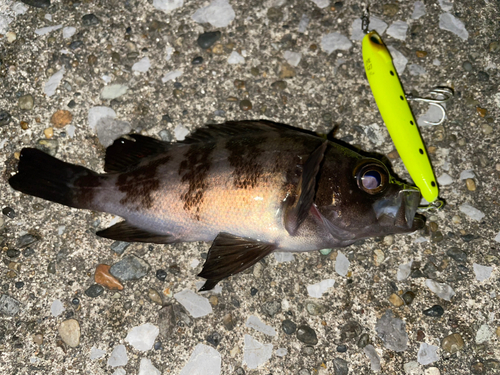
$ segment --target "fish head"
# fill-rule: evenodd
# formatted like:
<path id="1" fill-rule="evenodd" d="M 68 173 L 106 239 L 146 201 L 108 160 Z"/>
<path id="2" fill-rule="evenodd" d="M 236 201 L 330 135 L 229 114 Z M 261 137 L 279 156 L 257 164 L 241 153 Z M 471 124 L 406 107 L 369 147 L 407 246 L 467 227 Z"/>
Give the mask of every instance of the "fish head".
<path id="1" fill-rule="evenodd" d="M 332 193 L 332 199 L 329 205 L 318 206 L 319 211 L 323 217 L 323 222 L 334 240 L 339 240 L 340 243 L 351 243 L 359 239 L 402 233 L 411 233 L 423 227 L 425 222 L 424 217 L 416 213 L 420 200 L 420 192 L 418 188 L 398 181 L 392 177 L 386 166 L 377 159 L 360 157 L 356 159 L 352 158 L 336 170 L 343 173 L 336 178 L 330 178 L 330 186 L 326 188 Z M 317 189 L 325 189 L 321 184 Z"/>

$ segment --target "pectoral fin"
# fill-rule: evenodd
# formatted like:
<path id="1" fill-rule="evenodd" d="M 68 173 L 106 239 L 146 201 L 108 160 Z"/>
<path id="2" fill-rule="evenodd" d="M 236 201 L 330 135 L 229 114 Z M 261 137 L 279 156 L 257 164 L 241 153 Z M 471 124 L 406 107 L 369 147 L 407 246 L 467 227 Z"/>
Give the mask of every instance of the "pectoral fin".
<path id="1" fill-rule="evenodd" d="M 120 241 L 133 242 L 142 242 L 166 244 L 176 242 L 175 238 L 172 236 L 154 233 L 136 227 L 132 225 L 125 221 L 123 221 L 103 230 L 97 232 L 96 234 L 101 237 Z"/>
<path id="2" fill-rule="evenodd" d="M 209 250 L 207 259 L 202 270 L 198 276 L 208 279 L 199 291 L 211 290 L 218 282 L 227 277 L 238 273 L 248 268 L 256 263 L 277 248 L 276 245 L 255 240 L 232 235 L 227 233 L 219 233 Z"/>
<path id="3" fill-rule="evenodd" d="M 285 207 L 284 220 L 285 228 L 291 236 L 295 235 L 297 230 L 308 215 L 311 207 L 313 204 L 316 190 L 317 176 L 329 141 L 325 141 L 311 154 L 304 165 L 302 175 L 299 184 L 299 190 L 298 199 L 292 205 Z"/>

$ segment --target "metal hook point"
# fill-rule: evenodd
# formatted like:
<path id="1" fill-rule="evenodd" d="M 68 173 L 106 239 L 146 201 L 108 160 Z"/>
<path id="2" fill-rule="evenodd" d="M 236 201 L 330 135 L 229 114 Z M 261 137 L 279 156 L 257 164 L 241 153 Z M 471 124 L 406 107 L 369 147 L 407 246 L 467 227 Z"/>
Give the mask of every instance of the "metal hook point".
<path id="1" fill-rule="evenodd" d="M 442 124 L 446 118 L 446 110 L 444 104 L 450 100 L 453 96 L 453 92 L 450 88 L 446 87 L 437 87 L 428 93 L 430 97 L 415 97 L 410 94 L 406 95 L 408 101 L 418 101 L 426 103 L 433 105 L 437 107 L 442 111 L 442 115 L 439 121 L 435 122 L 427 121 L 423 121 L 427 124 L 434 126 Z"/>

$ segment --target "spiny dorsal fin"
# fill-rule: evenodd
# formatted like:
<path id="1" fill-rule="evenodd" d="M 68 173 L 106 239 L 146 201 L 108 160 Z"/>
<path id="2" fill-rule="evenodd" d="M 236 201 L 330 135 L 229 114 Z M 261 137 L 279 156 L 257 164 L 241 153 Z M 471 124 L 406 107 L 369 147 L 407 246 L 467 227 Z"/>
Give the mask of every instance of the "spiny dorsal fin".
<path id="1" fill-rule="evenodd" d="M 173 236 L 154 233 L 136 227 L 130 224 L 126 221 L 123 221 L 103 230 L 97 232 L 96 234 L 101 237 L 120 241 L 131 242 L 141 242 L 154 243 L 167 244 L 176 242 L 176 240 Z"/>
<path id="2" fill-rule="evenodd" d="M 110 146 L 106 150 L 104 170 L 109 173 L 118 173 L 130 170 L 137 166 L 145 158 L 157 155 L 166 151 L 170 144 L 153 138 L 144 136 L 137 134 L 131 134 L 119 138 Z"/>
<path id="3" fill-rule="evenodd" d="M 295 203 L 285 208 L 284 218 L 285 228 L 291 236 L 295 235 L 297 230 L 306 218 L 313 204 L 316 190 L 317 180 L 317 176 L 329 141 L 325 141 L 309 156 L 304 165 L 302 175 L 298 185 L 299 189 L 298 194 L 298 199 L 296 199 Z"/>
<path id="4" fill-rule="evenodd" d="M 232 235 L 227 233 L 219 233 L 212 245 L 208 253 L 207 259 L 202 270 L 198 276 L 208 279 L 199 291 L 211 290 L 219 281 L 227 277 L 241 272 L 254 264 L 276 249 L 276 245 L 255 240 Z"/>
<path id="5" fill-rule="evenodd" d="M 197 129 L 190 135 L 185 138 L 182 142 L 187 144 L 211 141 L 222 138 L 226 138 L 248 134 L 276 132 L 280 133 L 293 131 L 294 132 L 302 132 L 311 135 L 317 135 L 311 132 L 286 125 L 280 124 L 265 120 L 260 120 L 258 121 L 231 121 L 221 124 L 208 124 L 201 128 Z"/>

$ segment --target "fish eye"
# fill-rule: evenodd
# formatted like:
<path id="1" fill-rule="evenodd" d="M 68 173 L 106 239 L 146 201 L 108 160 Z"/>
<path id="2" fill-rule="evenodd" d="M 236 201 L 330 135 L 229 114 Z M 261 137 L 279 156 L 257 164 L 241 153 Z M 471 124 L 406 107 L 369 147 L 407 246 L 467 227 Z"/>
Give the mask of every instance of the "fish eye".
<path id="1" fill-rule="evenodd" d="M 377 189 L 381 184 L 382 182 L 382 178 L 379 172 L 375 170 L 370 170 L 365 173 L 361 178 L 363 187 L 366 189 L 371 190 Z"/>
<path id="2" fill-rule="evenodd" d="M 372 195 L 377 194 L 383 191 L 388 186 L 390 177 L 388 172 L 386 168 L 380 163 L 374 161 L 370 161 L 359 166 L 355 174 L 359 188 L 367 193 Z"/>

